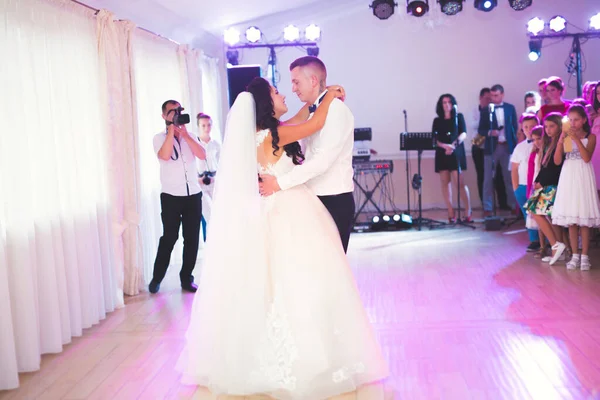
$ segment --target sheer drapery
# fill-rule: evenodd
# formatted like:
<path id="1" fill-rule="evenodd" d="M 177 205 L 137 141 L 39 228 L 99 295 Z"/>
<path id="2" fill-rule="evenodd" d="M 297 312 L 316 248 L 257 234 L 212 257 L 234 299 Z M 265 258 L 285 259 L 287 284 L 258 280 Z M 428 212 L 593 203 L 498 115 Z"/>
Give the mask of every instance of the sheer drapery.
<path id="1" fill-rule="evenodd" d="M 91 12 L 71 2 L 62 0 L 0 0 L 3 16 L 0 20 L 0 41 L 3 57 L 1 120 L 6 124 L 0 139 L 0 304 L 0 361 L 0 390 L 18 386 L 18 372 L 39 370 L 41 353 L 59 353 L 73 336 L 80 336 L 83 330 L 97 323 L 121 303 L 114 270 L 111 213 L 107 167 L 108 142 L 103 130 L 95 17 Z"/>
<path id="2" fill-rule="evenodd" d="M 97 16 L 97 29 L 98 51 L 100 62 L 101 101 L 105 126 L 103 134 L 108 140 L 111 151 L 108 155 L 108 172 L 110 180 L 110 196 L 112 208 L 111 218 L 112 222 L 112 237 L 115 250 L 115 261 L 117 265 L 119 290 L 128 295 L 138 294 L 143 282 L 143 269 L 144 261 L 141 246 L 140 218 L 139 214 L 140 204 L 140 180 L 137 112 L 135 83 L 131 73 L 133 69 L 133 33 L 135 26 L 131 21 L 117 21 L 112 13 L 101 9 Z"/>
<path id="3" fill-rule="evenodd" d="M 222 108 L 223 92 L 221 85 L 221 67 L 218 59 L 209 57 L 201 53 L 200 60 L 202 83 L 202 95 L 204 112 L 211 116 L 213 120 L 213 137 L 222 143 L 223 112 Z"/>
<path id="4" fill-rule="evenodd" d="M 0 390 L 18 387 L 18 372 L 39 370 L 41 354 L 61 352 L 64 344 L 105 317 L 106 313 L 123 305 L 123 294 L 136 295 L 151 275 L 158 239 L 162 232 L 159 197 L 160 189 L 158 162 L 152 146 L 152 137 L 164 128 L 160 107 L 166 99 L 181 100 L 195 123 L 195 113 L 202 111 L 212 114 L 218 133 L 221 122 L 219 73 L 216 60 L 211 61 L 198 51 L 136 29 L 131 22 L 116 20 L 110 12 L 102 10 L 97 14 L 68 0 L 0 0 L 0 48 L 8 61 L 2 63 L 0 109 L 5 131 L 0 137 L 0 380 Z M 172 261 L 181 262 L 181 244 L 177 244 Z M 202 108 L 208 98 L 216 105 Z M 202 86 L 207 86 L 212 94 L 207 95 Z"/>

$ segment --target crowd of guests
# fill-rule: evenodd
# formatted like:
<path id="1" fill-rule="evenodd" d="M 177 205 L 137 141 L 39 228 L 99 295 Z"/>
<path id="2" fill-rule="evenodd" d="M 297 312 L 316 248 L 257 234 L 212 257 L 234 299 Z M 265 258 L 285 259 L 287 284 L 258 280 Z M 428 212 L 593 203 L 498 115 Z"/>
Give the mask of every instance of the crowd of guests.
<path id="1" fill-rule="evenodd" d="M 560 77 L 550 77 L 539 82 L 537 91 L 525 92 L 523 108 L 525 112 L 518 116 L 514 105 L 504 102 L 504 88 L 498 84 L 480 91 L 480 101 L 471 123 L 476 134 L 472 140 L 472 154 L 477 174 L 478 190 L 484 208 L 484 217 L 492 215 L 497 209 L 512 210 L 520 209 L 526 221 L 530 243 L 527 250 L 536 253 L 535 257 L 551 265 L 564 260 L 568 269 L 590 270 L 589 250 L 592 229 L 600 226 L 600 172 L 600 156 L 596 155 L 596 135 L 600 134 L 600 83 L 587 81 L 582 90 L 583 97 L 572 100 L 564 99 L 565 86 Z M 457 172 L 466 170 L 466 158 L 463 140 L 467 139 L 465 116 L 456 113 L 456 101 L 451 94 L 443 94 L 437 104 L 437 117 L 432 125 L 438 142 L 434 167 L 440 175 L 443 196 L 448 208 L 449 221 L 454 222 L 454 209 L 449 192 L 450 182 L 462 176 Z M 459 184 L 467 221 L 472 221 L 469 190 L 461 179 Z"/>

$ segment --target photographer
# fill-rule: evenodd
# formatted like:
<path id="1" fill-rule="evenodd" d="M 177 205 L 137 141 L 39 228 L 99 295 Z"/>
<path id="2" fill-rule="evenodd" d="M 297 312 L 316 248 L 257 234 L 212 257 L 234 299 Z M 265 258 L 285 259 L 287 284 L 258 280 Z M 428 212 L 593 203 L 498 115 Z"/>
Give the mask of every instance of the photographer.
<path id="1" fill-rule="evenodd" d="M 198 140 L 205 150 L 206 158 L 198 162 L 200 174 L 198 179 L 202 189 L 203 194 L 202 203 L 202 229 L 204 241 L 206 241 L 207 224 L 210 218 L 210 214 L 211 206 L 215 184 L 215 179 L 220 152 L 220 143 L 211 138 L 212 120 L 210 116 L 200 112 L 197 116 L 197 124 L 199 135 Z"/>
<path id="2" fill-rule="evenodd" d="M 191 121 L 188 114 L 182 114 L 183 109 L 178 101 L 169 100 L 162 104 L 162 117 L 165 121 L 166 125 L 165 131 L 155 135 L 153 142 L 160 164 L 161 196 L 161 216 L 163 227 L 163 235 L 160 239 L 154 266 L 153 278 L 149 285 L 149 292 L 156 293 L 160 288 L 160 284 L 166 273 L 170 260 L 172 250 L 178 238 L 180 223 L 182 224 L 184 241 L 182 268 L 180 272 L 181 289 L 191 292 L 196 292 L 197 287 L 193 282 L 192 272 L 195 266 L 198 250 L 200 223 L 202 212 L 202 194 L 200 185 L 197 179 L 196 158 L 205 160 L 205 151 L 196 138 L 189 134 L 185 126 Z"/>

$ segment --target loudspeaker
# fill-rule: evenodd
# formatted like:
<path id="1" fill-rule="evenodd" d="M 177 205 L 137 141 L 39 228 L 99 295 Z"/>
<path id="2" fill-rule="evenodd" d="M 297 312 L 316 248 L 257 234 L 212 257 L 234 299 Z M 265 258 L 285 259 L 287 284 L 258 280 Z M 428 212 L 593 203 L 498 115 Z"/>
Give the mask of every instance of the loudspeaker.
<path id="1" fill-rule="evenodd" d="M 488 231 L 501 231 L 504 225 L 504 220 L 499 217 L 492 216 L 484 218 L 484 222 L 485 230 Z"/>
<path id="2" fill-rule="evenodd" d="M 232 106 L 240 92 L 245 91 L 248 84 L 256 77 L 261 77 L 261 67 L 258 65 L 239 65 L 230 67 L 227 70 L 229 98 L 229 105 Z"/>

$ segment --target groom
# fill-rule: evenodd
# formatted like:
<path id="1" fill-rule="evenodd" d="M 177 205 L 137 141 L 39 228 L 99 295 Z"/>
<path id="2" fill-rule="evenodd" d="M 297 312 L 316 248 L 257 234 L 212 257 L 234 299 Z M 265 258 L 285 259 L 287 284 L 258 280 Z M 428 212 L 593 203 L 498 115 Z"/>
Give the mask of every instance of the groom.
<path id="1" fill-rule="evenodd" d="M 345 253 L 347 249 L 355 212 L 352 158 L 354 139 L 354 117 L 344 102 L 336 99 L 331 103 L 324 128 L 305 140 L 305 162 L 287 174 L 277 178 L 267 175 L 261 175 L 260 191 L 262 195 L 270 195 L 280 190 L 284 190 L 305 183 L 320 199 L 332 216 L 337 226 Z M 312 116 L 326 92 L 326 82 L 327 72 L 324 63 L 316 57 L 306 56 L 295 60 L 290 66 L 293 91 L 301 101 L 309 104 L 309 110 Z"/>

